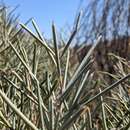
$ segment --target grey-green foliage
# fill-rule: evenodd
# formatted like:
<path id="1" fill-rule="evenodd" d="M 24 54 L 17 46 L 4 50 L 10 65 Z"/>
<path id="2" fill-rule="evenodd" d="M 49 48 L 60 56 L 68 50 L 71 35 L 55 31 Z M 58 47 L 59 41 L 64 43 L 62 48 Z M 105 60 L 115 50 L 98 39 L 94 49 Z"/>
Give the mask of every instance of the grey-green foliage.
<path id="1" fill-rule="evenodd" d="M 0 64 L 0 95 L 2 100 L 0 100 L 1 107 L 0 112 L 0 128 L 4 130 L 7 128 L 11 128 L 17 130 L 27 130 L 32 129 L 36 130 L 40 129 L 45 130 L 85 130 L 96 129 L 97 126 L 100 129 L 106 129 L 113 128 L 116 126 L 120 128 L 122 127 L 122 125 L 117 126 L 120 121 L 123 124 L 123 128 L 128 128 L 129 124 L 129 117 L 128 119 L 129 111 L 126 102 L 127 97 L 120 96 L 125 94 L 122 91 L 122 86 L 119 86 L 124 81 L 130 77 L 130 74 L 126 75 L 125 71 L 123 76 L 116 78 L 116 82 L 110 86 L 105 86 L 106 84 L 103 80 L 99 81 L 98 77 L 94 77 L 95 75 L 93 71 L 92 67 L 94 60 L 92 54 L 96 46 L 100 41 L 101 37 L 99 37 L 82 61 L 73 72 L 73 68 L 70 67 L 70 50 L 69 46 L 73 39 L 75 34 L 72 34 L 66 44 L 63 48 L 59 48 L 59 41 L 62 42 L 57 37 L 56 28 L 54 24 L 52 26 L 52 44 L 47 42 L 41 33 L 34 19 L 31 19 L 30 21 L 36 32 L 32 32 L 25 24 L 20 24 L 19 29 L 15 26 L 17 20 L 12 21 L 10 24 L 4 28 L 6 33 L 0 32 L 3 38 L 2 40 L 5 41 L 0 49 L 0 58 L 3 60 Z M 113 93 L 112 97 L 107 98 L 115 98 L 115 100 L 118 100 L 118 106 L 124 104 L 125 113 L 121 108 L 117 109 L 113 112 L 113 109 L 109 102 L 106 101 L 106 96 L 103 96 L 112 89 L 117 87 L 118 85 L 119 87 L 115 92 L 121 92 L 119 93 Z M 7 9 L 5 9 L 0 12 L 4 15 L 3 24 L 4 24 L 9 22 L 6 17 L 11 15 L 10 14 Z M 73 32 L 77 32 L 79 22 L 80 14 L 79 15 Z M 126 119 L 122 121 L 126 111 L 127 112 Z M 13 27 L 14 31 L 10 31 L 9 36 L 7 32 Z M 104 89 L 99 91 L 99 86 Z M 99 113 L 98 117 L 95 116 Z M 4 14 L 8 14 L 7 16 Z"/>

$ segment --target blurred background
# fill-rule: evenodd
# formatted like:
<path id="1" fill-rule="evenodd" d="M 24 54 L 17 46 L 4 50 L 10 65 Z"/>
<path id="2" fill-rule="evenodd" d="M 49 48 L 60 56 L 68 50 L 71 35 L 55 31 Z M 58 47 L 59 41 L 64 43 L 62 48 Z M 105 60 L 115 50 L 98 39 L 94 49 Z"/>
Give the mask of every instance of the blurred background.
<path id="1" fill-rule="evenodd" d="M 57 30 L 65 36 L 66 35 L 70 32 L 72 31 L 72 25 L 74 24 L 76 16 L 77 16 L 78 12 L 82 10 L 82 17 L 80 23 L 80 30 L 78 34 L 77 35 L 76 39 L 77 44 L 82 42 L 84 43 L 93 42 L 93 41 L 97 36 L 97 35 L 101 34 L 103 35 L 103 39 L 111 39 L 129 35 L 130 15 L 130 1 L 128 0 L 75 0 L 63 0 L 65 1 L 58 0 L 52 1 L 54 0 L 32 0 L 34 1 L 28 0 L 4 0 L 4 2 L 8 4 L 11 7 L 17 7 L 16 11 L 17 12 L 15 13 L 20 15 L 20 20 L 23 22 L 27 21 L 29 18 L 34 17 L 36 20 L 38 24 L 44 33 L 45 36 L 49 38 L 51 37 L 51 26 L 53 20 L 56 25 L 57 29 Z"/>
<path id="2" fill-rule="evenodd" d="M 69 28 L 69 26 L 73 25 L 74 19 L 75 15 L 76 17 L 77 8 L 80 2 L 80 0 L 62 0 L 64 1 L 58 0 L 5 0 L 3 1 L 11 7 L 17 7 L 16 11 L 17 12 L 15 13 L 20 15 L 20 19 L 22 22 L 26 22 L 29 18 L 33 17 L 37 22 L 40 27 L 44 33 L 46 37 L 50 38 L 51 32 L 51 27 L 52 21 L 54 21 L 56 25 L 59 30 L 59 31 L 63 28 Z"/>

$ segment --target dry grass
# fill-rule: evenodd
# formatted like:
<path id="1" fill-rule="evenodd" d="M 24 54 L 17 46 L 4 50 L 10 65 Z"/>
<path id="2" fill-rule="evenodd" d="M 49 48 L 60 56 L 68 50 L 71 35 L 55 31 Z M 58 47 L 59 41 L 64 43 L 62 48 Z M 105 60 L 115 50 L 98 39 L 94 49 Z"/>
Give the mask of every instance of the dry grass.
<path id="1" fill-rule="evenodd" d="M 20 24 L 21 26 L 19 30 L 15 25 L 16 19 L 12 22 L 12 17 L 6 18 L 11 15 L 4 7 L 1 12 L 2 24 L 0 24 L 1 29 L 0 33 L 3 39 L 1 39 L 0 60 L 0 94 L 1 98 L 0 103 L 0 129 L 3 130 L 40 130 L 94 130 L 92 129 L 106 130 L 114 128 L 126 130 L 130 127 L 129 112 L 129 65 L 126 60 L 111 54 L 110 56 L 117 59 L 117 63 L 115 66 L 116 75 L 105 72 L 98 72 L 100 77 L 95 77 L 92 67 L 94 59 L 91 56 L 101 38 L 100 36 L 84 58 L 82 62 L 78 65 L 76 69 L 70 67 L 70 51 L 69 46 L 73 39 L 75 34 L 77 31 L 80 15 L 78 16 L 76 25 L 74 27 L 74 31 L 67 42 L 63 49 L 60 49 L 57 37 L 56 29 L 54 23 L 52 26 L 52 44 L 47 43 L 43 36 L 41 34 L 35 21 L 31 20 L 33 26 L 35 30 L 35 34 L 24 24 Z M 111 76 L 115 82 L 114 84 L 108 86 L 108 82 L 104 80 L 103 75 L 107 74 Z M 111 91 L 111 95 L 107 94 Z"/>

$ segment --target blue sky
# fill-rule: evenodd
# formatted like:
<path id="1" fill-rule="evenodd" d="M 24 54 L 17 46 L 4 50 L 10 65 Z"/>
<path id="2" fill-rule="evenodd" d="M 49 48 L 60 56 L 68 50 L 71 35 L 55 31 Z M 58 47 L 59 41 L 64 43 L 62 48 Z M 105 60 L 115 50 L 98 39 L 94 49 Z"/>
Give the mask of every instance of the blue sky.
<path id="1" fill-rule="evenodd" d="M 51 34 L 51 24 L 53 20 L 56 26 L 57 26 L 58 30 L 65 26 L 67 24 L 71 25 L 73 24 L 77 9 L 79 4 L 79 0 L 4 0 L 5 3 L 10 6 L 15 7 L 16 5 L 20 5 L 20 7 L 16 10 L 16 14 L 20 14 L 20 19 L 22 22 L 26 22 L 29 18 L 34 17 L 36 21 L 40 27 L 43 32 L 44 32 L 46 36 L 50 36 Z"/>

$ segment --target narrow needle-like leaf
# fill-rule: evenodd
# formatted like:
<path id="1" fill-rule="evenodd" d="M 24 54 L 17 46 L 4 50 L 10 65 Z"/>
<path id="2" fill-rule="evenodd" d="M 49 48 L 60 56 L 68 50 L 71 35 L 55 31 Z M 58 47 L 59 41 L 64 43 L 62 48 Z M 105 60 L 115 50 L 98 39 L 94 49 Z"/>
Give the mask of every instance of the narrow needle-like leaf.
<path id="1" fill-rule="evenodd" d="M 49 51 L 54 55 L 55 55 L 53 51 L 49 46 L 44 43 L 44 41 L 43 41 L 38 37 L 30 30 L 23 24 L 20 24 L 22 27 L 24 29 L 31 35 L 40 43 Z"/>
<path id="2" fill-rule="evenodd" d="M 0 88 L 0 95 L 3 99 L 13 110 L 18 116 L 22 118 L 25 123 L 29 125 L 27 126 L 31 126 L 29 127 L 32 128 L 34 130 L 38 130 L 38 129 L 29 119 L 28 121 L 28 117 L 27 119 L 24 114 L 17 108 L 16 107 L 5 94 L 5 92 L 4 94 Z"/>

